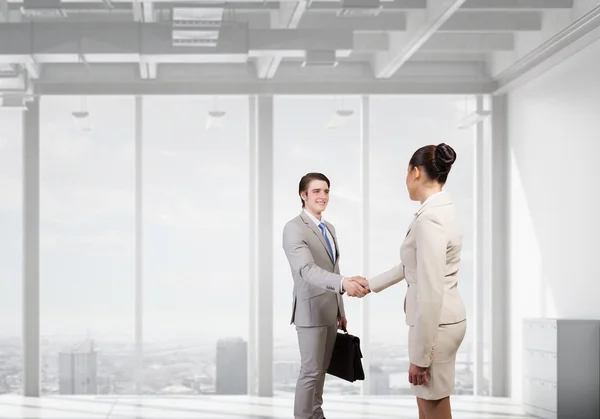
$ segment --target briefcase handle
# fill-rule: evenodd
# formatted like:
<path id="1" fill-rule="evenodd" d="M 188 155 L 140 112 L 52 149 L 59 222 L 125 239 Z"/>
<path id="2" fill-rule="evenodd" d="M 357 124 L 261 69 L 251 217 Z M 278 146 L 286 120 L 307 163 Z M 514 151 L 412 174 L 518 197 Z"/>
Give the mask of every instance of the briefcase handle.
<path id="1" fill-rule="evenodd" d="M 342 325 L 342 331 L 346 334 L 348 334 L 348 332 L 345 325 Z"/>

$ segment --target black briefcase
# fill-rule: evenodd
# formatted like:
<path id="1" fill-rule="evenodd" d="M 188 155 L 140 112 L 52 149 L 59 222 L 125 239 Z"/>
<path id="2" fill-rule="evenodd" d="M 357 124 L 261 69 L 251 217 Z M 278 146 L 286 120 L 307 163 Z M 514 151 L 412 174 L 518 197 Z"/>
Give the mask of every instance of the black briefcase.
<path id="1" fill-rule="evenodd" d="M 360 347 L 360 338 L 347 333 L 347 331 L 344 327 L 344 333 L 337 333 L 335 345 L 329 367 L 327 373 L 347 381 L 352 382 L 359 380 L 364 380 L 365 376 L 362 364 L 362 353 Z"/>

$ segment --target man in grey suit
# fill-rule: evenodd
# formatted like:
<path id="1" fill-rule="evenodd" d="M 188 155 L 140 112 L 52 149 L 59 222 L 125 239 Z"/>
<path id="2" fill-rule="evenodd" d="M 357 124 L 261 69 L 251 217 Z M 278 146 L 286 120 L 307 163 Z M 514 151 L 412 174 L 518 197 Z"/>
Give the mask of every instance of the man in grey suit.
<path id="1" fill-rule="evenodd" d="M 350 278 L 339 275 L 339 260 L 340 254 L 335 231 L 333 225 L 323 220 L 321 215 L 328 205 L 330 183 L 328 178 L 320 173 L 309 173 L 300 179 L 299 192 L 303 209 L 300 215 L 292 219 L 285 225 L 283 233 L 283 248 L 290 265 L 294 283 L 292 316 L 291 321 L 296 327 L 301 358 L 301 367 L 295 391 L 294 419 L 325 419 L 322 408 L 322 396 L 326 372 L 330 362 L 337 334 L 337 329 L 345 328 L 347 323 L 342 296 L 344 292 L 351 296 L 362 297 L 370 292 L 366 279 L 358 276 Z"/>

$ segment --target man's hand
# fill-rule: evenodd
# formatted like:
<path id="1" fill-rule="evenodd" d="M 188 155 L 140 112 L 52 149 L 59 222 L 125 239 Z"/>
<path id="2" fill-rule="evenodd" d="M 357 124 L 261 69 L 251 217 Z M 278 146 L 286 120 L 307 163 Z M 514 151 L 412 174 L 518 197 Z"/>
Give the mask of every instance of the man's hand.
<path id="1" fill-rule="evenodd" d="M 408 382 L 416 386 L 427 384 L 429 380 L 428 368 L 420 367 L 415 365 L 411 363 L 409 368 L 408 375 Z"/>
<path id="2" fill-rule="evenodd" d="M 349 296 L 361 298 L 370 292 L 368 281 L 364 277 L 356 276 L 351 278 L 344 278 L 343 283 L 343 289 Z"/>
<path id="3" fill-rule="evenodd" d="M 338 329 L 341 330 L 346 330 L 347 326 L 347 320 L 345 317 L 341 317 L 343 318 L 338 319 Z"/>

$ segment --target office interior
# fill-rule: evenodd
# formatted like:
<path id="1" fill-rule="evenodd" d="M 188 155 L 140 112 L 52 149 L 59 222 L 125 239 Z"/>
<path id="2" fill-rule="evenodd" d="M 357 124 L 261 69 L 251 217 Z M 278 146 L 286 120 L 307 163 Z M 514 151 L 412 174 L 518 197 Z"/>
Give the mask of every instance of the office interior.
<path id="1" fill-rule="evenodd" d="M 404 183 L 408 162 L 415 149 L 427 144 L 449 143 L 459 155 L 446 185 L 461 218 L 464 240 L 459 288 L 467 306 L 468 332 L 456 359 L 456 395 L 452 397 L 455 418 L 575 418 L 574 411 L 600 415 L 600 289 L 595 240 L 600 230 L 595 204 L 600 104 L 600 2 L 589 0 L 149 0 L 0 0 L 0 417 L 8 419 L 41 418 L 290 418 L 300 361 L 294 326 L 290 326 L 293 282 L 281 245 L 282 226 L 301 211 L 297 187 L 302 174 L 321 171 L 331 179 L 330 203 L 323 216 L 337 227 L 342 274 L 370 277 L 399 263 L 399 248 L 418 204 L 409 200 Z M 402 306 L 407 284 L 401 283 L 380 294 L 345 299 L 349 332 L 360 337 L 366 380 L 352 383 L 328 376 L 323 407 L 329 419 L 418 418 L 408 379 L 407 330 Z"/>

